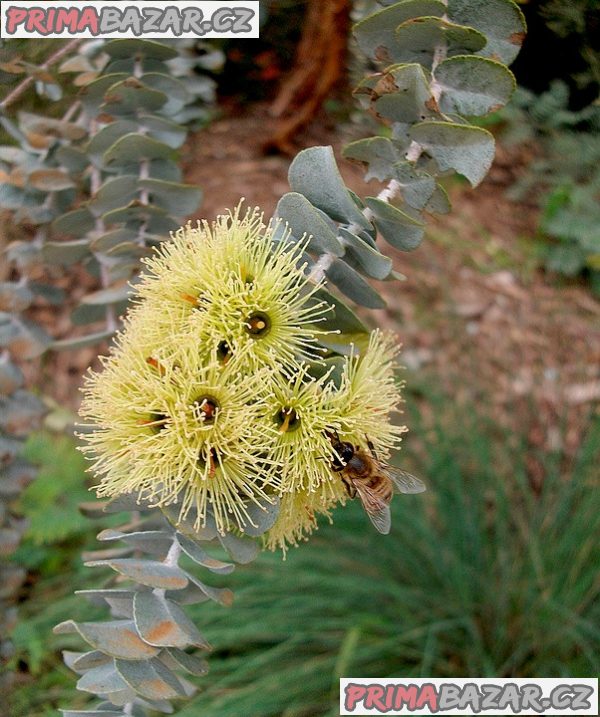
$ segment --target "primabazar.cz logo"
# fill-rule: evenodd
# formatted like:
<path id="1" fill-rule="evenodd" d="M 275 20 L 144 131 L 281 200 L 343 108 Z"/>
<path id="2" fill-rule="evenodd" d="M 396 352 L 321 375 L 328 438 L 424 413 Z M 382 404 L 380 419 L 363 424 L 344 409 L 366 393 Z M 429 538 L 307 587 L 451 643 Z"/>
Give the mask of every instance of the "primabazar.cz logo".
<path id="1" fill-rule="evenodd" d="M 353 715 L 363 717 L 367 715 L 384 715 L 391 717 L 398 715 L 458 715 L 464 717 L 468 715 L 528 715 L 598 715 L 598 678 L 459 678 L 453 679 L 431 678 L 391 679 L 341 678 L 340 683 L 340 715 Z"/>
<path id="2" fill-rule="evenodd" d="M 259 38 L 259 0 L 243 0 L 227 4 L 213 1 L 173 0 L 163 2 L 123 0 L 3 0 L 0 4 L 0 37 L 4 39 L 13 38 L 158 38 Z"/>

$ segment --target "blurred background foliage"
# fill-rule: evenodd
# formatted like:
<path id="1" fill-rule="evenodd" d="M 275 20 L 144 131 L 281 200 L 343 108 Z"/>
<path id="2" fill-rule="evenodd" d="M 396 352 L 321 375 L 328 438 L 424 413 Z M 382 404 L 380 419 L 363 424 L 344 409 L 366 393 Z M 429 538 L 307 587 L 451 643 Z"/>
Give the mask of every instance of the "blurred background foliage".
<path id="1" fill-rule="evenodd" d="M 324 524 L 309 543 L 291 551 L 282 567 L 280 555 L 262 554 L 252 570 L 240 569 L 226 579 L 236 594 L 236 611 L 203 605 L 196 620 L 218 649 L 211 659 L 211 680 L 178 715 L 318 717 L 337 714 L 337 678 L 350 675 L 479 676 L 591 676 L 600 669 L 600 607 L 596 548 L 600 530 L 600 495 L 597 489 L 600 429 L 597 403 L 592 403 L 573 453 L 567 406 L 559 409 L 555 447 L 535 446 L 521 432 L 501 426 L 484 393 L 459 404 L 454 397 L 467 388 L 456 383 L 453 394 L 442 392 L 435 372 L 424 377 L 416 370 L 408 372 L 407 421 L 412 431 L 402 455 L 403 465 L 426 478 L 431 487 L 427 496 L 394 501 L 394 529 L 387 539 L 373 533 L 358 504 L 336 512 L 334 526 Z M 484 122 L 512 153 L 510 179 L 497 189 L 537 213 L 537 232 L 524 238 L 547 271 L 548 285 L 582 285 L 600 293 L 600 159 L 599 130 L 600 42 L 598 3 L 594 0 L 533 0 L 520 3 L 530 30 L 513 70 L 520 86 L 510 106 Z M 97 609 L 73 595 L 74 590 L 98 585 L 98 576 L 82 568 L 81 551 L 94 549 L 98 525 L 83 518 L 76 507 L 89 496 L 83 465 L 70 439 L 45 430 L 29 438 L 22 457 L 40 467 L 39 477 L 22 492 L 16 505 L 27 524 L 22 543 L 10 560 L 27 568 L 29 574 L 19 596 L 19 621 L 11 634 L 15 652 L 8 666 L 16 672 L 9 717 L 45 717 L 73 699 L 73 675 L 62 663 L 59 650 L 76 646 L 74 638 L 51 635 L 52 626 L 64 619 L 95 619 Z M 260 41 L 219 43 L 226 59 L 223 71 L 213 71 L 222 108 L 241 108 L 245 103 L 276 98 L 294 59 L 308 3 L 272 0 L 263 4 L 266 11 Z M 18 54 L 38 65 L 56 49 L 55 41 L 0 46 L 0 62 L 8 67 Z M 45 99 L 26 92 L 17 109 L 62 116 L 72 98 L 59 98 L 48 86 Z M 326 105 L 326 121 L 355 119 L 344 76 Z M 0 66 L 0 85 L 9 88 L 16 77 Z M 531 460 L 543 478 L 531 485 Z M 368 2 L 355 2 L 353 13 L 362 13 Z M 106 519 L 106 526 L 119 523 L 118 515 Z M 365 62 L 351 55 L 349 65 Z"/>

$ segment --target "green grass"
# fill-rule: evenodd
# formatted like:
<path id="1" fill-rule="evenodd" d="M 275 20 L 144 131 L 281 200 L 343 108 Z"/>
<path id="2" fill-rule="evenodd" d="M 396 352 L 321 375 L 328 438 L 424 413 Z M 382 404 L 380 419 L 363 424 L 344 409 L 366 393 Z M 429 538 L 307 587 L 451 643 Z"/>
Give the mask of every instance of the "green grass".
<path id="1" fill-rule="evenodd" d="M 573 465 L 561 454 L 538 454 L 546 473 L 543 489 L 537 497 L 530 492 L 526 471 L 527 449 L 517 436 L 506 434 L 476 410 L 454 409 L 450 401 L 428 395 L 427 400 L 437 418 L 425 424 L 416 413 L 407 418 L 412 430 L 407 441 L 403 464 L 428 480 L 428 494 L 395 497 L 391 536 L 376 534 L 357 503 L 336 511 L 334 525 L 324 523 L 309 543 L 291 551 L 284 564 L 279 554 L 265 554 L 220 581 L 233 587 L 237 598 L 232 610 L 207 604 L 195 607 L 194 619 L 215 647 L 210 674 L 198 682 L 202 692 L 176 712 L 179 717 L 316 717 L 336 715 L 339 676 L 594 676 L 600 666 L 600 615 L 597 550 L 600 533 L 600 495 L 596 487 L 600 440 L 600 421 L 596 418 Z M 15 690 L 13 717 L 47 717 L 59 705 L 83 703 L 73 690 L 75 680 L 61 664 L 57 649 L 66 646 L 64 636 L 49 637 L 52 624 L 68 617 L 89 618 L 91 608 L 71 595 L 73 590 L 98 580 L 97 571 L 81 571 L 78 555 L 80 547 L 71 540 L 53 547 L 64 556 L 59 574 L 41 576 L 21 610 L 22 620 L 15 634 L 18 660 L 38 675 Z M 92 523 L 84 542 L 90 541 L 96 525 Z"/>

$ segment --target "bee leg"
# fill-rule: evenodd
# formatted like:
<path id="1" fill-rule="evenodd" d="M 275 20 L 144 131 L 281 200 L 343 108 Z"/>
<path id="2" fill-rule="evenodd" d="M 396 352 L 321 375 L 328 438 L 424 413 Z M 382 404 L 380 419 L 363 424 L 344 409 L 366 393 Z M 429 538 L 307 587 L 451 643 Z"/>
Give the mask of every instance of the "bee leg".
<path id="1" fill-rule="evenodd" d="M 357 492 L 356 489 L 352 483 L 346 477 L 342 475 L 341 477 L 345 487 L 347 493 L 350 498 L 353 499 L 355 498 Z"/>
<path id="2" fill-rule="evenodd" d="M 365 435 L 365 438 L 368 446 L 371 452 L 371 453 L 376 460 L 378 460 L 378 458 L 375 450 L 374 445 L 370 439 Z"/>

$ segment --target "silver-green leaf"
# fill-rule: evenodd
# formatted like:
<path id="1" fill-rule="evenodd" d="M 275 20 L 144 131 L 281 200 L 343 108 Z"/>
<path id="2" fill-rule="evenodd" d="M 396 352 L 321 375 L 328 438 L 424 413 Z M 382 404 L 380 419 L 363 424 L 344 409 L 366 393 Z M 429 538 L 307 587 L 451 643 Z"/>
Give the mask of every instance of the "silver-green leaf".
<path id="1" fill-rule="evenodd" d="M 412 139 L 422 146 L 425 150 L 437 163 L 441 171 L 452 169 L 464 175 L 474 187 L 481 182 L 490 168 L 494 157 L 495 145 L 493 135 L 483 128 L 438 121 L 425 121 L 414 126 L 411 132 Z"/>

